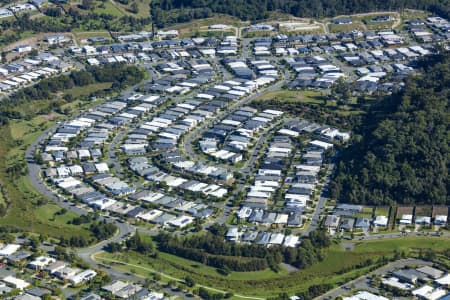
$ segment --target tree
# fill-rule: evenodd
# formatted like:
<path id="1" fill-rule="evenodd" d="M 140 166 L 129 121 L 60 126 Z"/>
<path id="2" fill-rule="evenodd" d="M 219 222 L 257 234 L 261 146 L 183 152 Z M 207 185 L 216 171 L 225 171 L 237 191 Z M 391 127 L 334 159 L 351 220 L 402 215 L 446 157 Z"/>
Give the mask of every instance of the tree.
<path id="1" fill-rule="evenodd" d="M 191 278 L 193 277 L 188 276 L 184 278 L 186 279 L 184 280 L 186 285 L 189 287 L 194 287 L 195 285 L 195 283 L 193 279 Z"/>
<path id="2" fill-rule="evenodd" d="M 94 0 L 82 0 L 82 8 L 87 9 L 85 10 L 92 9 L 95 7 L 95 4 Z"/>
<path id="3" fill-rule="evenodd" d="M 42 300 L 52 300 L 53 299 L 51 294 L 45 294 L 42 296 Z"/>
<path id="4" fill-rule="evenodd" d="M 139 8 L 135 0 L 131 5 L 130 8 L 130 12 L 135 13 L 133 14 L 137 14 L 139 12 Z"/>
<path id="5" fill-rule="evenodd" d="M 112 253 L 119 252 L 122 250 L 122 245 L 120 243 L 112 242 L 107 245 L 107 247 L 108 251 Z"/>

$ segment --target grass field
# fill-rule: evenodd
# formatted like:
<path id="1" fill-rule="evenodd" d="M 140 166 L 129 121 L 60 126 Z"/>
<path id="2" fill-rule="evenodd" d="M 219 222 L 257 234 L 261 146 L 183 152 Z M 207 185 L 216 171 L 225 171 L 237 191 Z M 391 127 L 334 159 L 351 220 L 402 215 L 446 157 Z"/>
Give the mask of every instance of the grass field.
<path id="1" fill-rule="evenodd" d="M 366 28 L 366 26 L 360 22 L 355 22 L 351 24 L 328 24 L 328 28 L 330 32 L 349 32 L 353 30 L 357 30 L 364 31 Z"/>
<path id="2" fill-rule="evenodd" d="M 431 15 L 431 13 L 424 11 L 414 10 L 406 9 L 401 12 L 401 17 L 403 21 L 405 21 L 415 19 L 424 19 Z"/>
<path id="3" fill-rule="evenodd" d="M 376 207 L 375 212 L 375 216 L 384 216 L 388 217 L 389 216 L 390 208 L 391 207 Z"/>
<path id="4" fill-rule="evenodd" d="M 310 90 L 279 90 L 265 93 L 258 97 L 253 101 L 258 102 L 262 102 L 275 100 L 280 101 L 284 103 L 304 103 L 316 105 L 326 108 L 335 112 L 342 115 L 357 114 L 361 113 L 362 111 L 353 108 L 347 105 L 340 105 L 338 106 L 336 102 L 331 101 L 327 101 L 327 96 L 318 91 Z M 356 102 L 356 99 L 352 99 L 351 102 Z"/>
<path id="5" fill-rule="evenodd" d="M 27 176 L 15 176 L 14 180 L 6 172 L 6 166 L 8 166 L 8 161 L 17 159 L 23 157 L 27 142 L 35 139 L 41 132 L 27 132 L 25 128 L 22 124 L 13 122 L 7 126 L 0 127 L 0 155 L 10 159 L 0 161 L 0 178 L 4 188 L 7 193 L 9 206 L 6 214 L 0 218 L 0 225 L 10 225 L 25 231 L 40 233 L 44 233 L 53 237 L 58 237 L 62 236 L 69 237 L 76 235 L 89 236 L 89 231 L 82 227 L 78 227 L 67 224 L 67 221 L 73 219 L 76 215 L 69 213 L 53 220 L 48 216 L 60 208 L 52 204 L 44 204 L 47 202 L 41 195 L 37 194 L 29 181 Z M 16 135 L 20 135 L 23 142 L 22 146 L 11 147 L 11 142 L 15 142 L 10 131 L 14 131 Z M 36 205 L 41 200 L 42 205 Z M 18 125 L 18 129 L 14 128 Z"/>
<path id="6" fill-rule="evenodd" d="M 65 91 L 66 94 L 70 94 L 75 98 L 77 98 L 81 96 L 87 96 L 94 92 L 101 90 L 109 89 L 110 88 L 112 84 L 110 83 L 94 83 L 96 84 L 91 84 L 86 86 L 80 87 L 74 87 Z"/>
<path id="7" fill-rule="evenodd" d="M 368 272 L 368 268 L 353 268 L 369 258 L 375 260 L 383 256 L 392 257 L 394 250 L 409 252 L 419 249 L 425 249 L 444 250 L 450 247 L 450 238 L 428 237 L 406 237 L 408 238 L 388 239 L 360 242 L 355 244 L 352 251 L 345 251 L 340 244 L 333 244 L 327 251 L 326 258 L 321 262 L 315 264 L 310 267 L 288 275 L 284 272 L 276 273 L 269 270 L 258 272 L 233 272 L 227 276 L 221 275 L 213 268 L 165 253 L 160 253 L 157 259 L 152 258 L 133 253 L 120 254 L 100 253 L 96 257 L 99 261 L 103 258 L 121 261 L 134 265 L 145 266 L 148 270 L 139 270 L 130 266 L 122 265 L 114 266 L 126 271 L 148 276 L 150 270 L 161 272 L 167 275 L 182 279 L 189 275 L 193 278 L 196 283 L 249 296 L 264 297 L 275 296 L 282 292 L 290 294 L 304 290 L 312 284 L 328 283 L 337 285 Z M 169 280 L 167 277 L 162 279 Z"/>
<path id="8" fill-rule="evenodd" d="M 121 3 L 113 0 L 109 0 L 108 3 L 111 5 L 123 15 L 128 15 L 137 17 L 142 18 L 146 18 L 150 17 L 150 4 L 151 0 L 138 0 L 132 1 L 127 5 Z M 138 11 L 137 13 L 133 13 L 131 10 L 131 3 L 133 3 L 134 1 L 137 5 Z"/>
<path id="9" fill-rule="evenodd" d="M 81 43 L 81 42 L 86 40 L 91 37 L 104 37 L 108 40 L 112 40 L 108 31 L 78 31 L 74 29 L 72 32 L 76 39 L 77 43 Z"/>
<path id="10" fill-rule="evenodd" d="M 112 1 L 106 1 L 101 4 L 101 5 L 96 7 L 94 10 L 95 13 L 103 14 L 107 14 L 116 17 L 120 17 L 125 15 L 125 13 L 115 5 L 115 3 L 110 2 Z"/>
<path id="11" fill-rule="evenodd" d="M 2 195 L 2 200 L 8 202 L 8 208 L 5 215 L 0 218 L 0 225 L 10 225 L 22 230 L 38 233 L 44 233 L 52 237 L 62 237 L 83 236 L 87 237 L 91 234 L 87 229 L 88 224 L 84 226 L 74 226 L 66 223 L 77 216 L 69 212 L 60 216 L 55 216 L 54 213 L 60 209 L 57 205 L 51 203 L 36 191 L 28 179 L 25 158 L 25 152 L 29 145 L 40 136 L 45 129 L 51 126 L 57 121 L 67 117 L 52 111 L 46 114 L 42 113 L 52 102 L 59 101 L 62 108 L 70 107 L 75 113 L 76 109 L 84 109 L 93 105 L 97 102 L 89 102 L 75 101 L 67 103 L 63 100 L 34 100 L 33 105 L 27 104 L 16 106 L 14 110 L 21 113 L 23 117 L 19 120 L 12 120 L 6 125 L 0 126 L 0 157 L 4 158 L 0 162 L 0 181 L 8 198 L 4 200 Z M 19 171 L 12 173 L 6 171 L 13 166 L 17 167 Z M 96 88 L 105 88 L 105 84 Z M 93 91 L 91 86 L 89 91 Z"/>
<path id="12" fill-rule="evenodd" d="M 280 99 L 287 102 L 298 102 L 323 105 L 326 96 L 322 95 L 320 92 L 309 90 L 301 91 L 281 90 L 273 91 L 265 93 L 260 96 L 256 98 L 256 101 L 269 101 L 273 99 Z M 336 105 L 334 102 L 327 105 L 331 107 L 335 107 Z"/>

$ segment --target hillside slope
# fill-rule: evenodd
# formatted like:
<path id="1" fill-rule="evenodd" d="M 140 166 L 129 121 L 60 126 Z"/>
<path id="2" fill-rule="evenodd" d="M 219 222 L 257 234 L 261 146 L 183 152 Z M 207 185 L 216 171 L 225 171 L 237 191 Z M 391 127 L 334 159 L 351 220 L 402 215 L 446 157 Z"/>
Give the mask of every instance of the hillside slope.
<path id="1" fill-rule="evenodd" d="M 421 62 L 423 69 L 422 76 L 413 77 L 407 82 L 404 92 L 387 98 L 368 114 L 362 139 L 343 151 L 331 188 L 332 196 L 344 202 L 376 204 L 403 203 L 450 204 L 450 179 L 449 175 L 450 161 L 450 114 L 449 110 L 450 94 L 450 52 L 431 57 Z"/>
<path id="2" fill-rule="evenodd" d="M 209 17 L 214 13 L 219 13 L 228 14 L 244 20 L 256 21 L 265 19 L 269 16 L 269 12 L 278 11 L 291 14 L 298 17 L 312 17 L 316 18 L 327 17 L 332 17 L 337 15 L 367 12 L 393 10 L 401 10 L 408 8 L 426 10 L 445 16 L 450 16 L 450 0 L 391 0 L 387 1 L 371 0 L 257 0 L 224 0 L 220 1 L 214 0 L 153 0 L 151 3 L 153 20 L 159 27 L 173 23 L 180 22 L 186 22 L 192 19 Z"/>

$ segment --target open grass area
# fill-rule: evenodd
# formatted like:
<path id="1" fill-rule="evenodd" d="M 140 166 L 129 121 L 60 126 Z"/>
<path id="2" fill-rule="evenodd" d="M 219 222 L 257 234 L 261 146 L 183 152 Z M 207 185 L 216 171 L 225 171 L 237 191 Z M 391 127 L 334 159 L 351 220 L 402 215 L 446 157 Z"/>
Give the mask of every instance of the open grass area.
<path id="1" fill-rule="evenodd" d="M 225 31 L 217 30 L 200 30 L 202 31 L 198 31 L 196 35 L 198 37 L 211 37 L 222 38 L 227 36 L 231 36 L 235 35 L 235 31 L 231 30 L 223 30 Z"/>
<path id="2" fill-rule="evenodd" d="M 122 15 L 128 15 L 140 18 L 146 18 L 150 17 L 150 4 L 151 0 L 139 0 L 131 1 L 130 0 L 128 4 L 123 4 L 117 1 L 111 0 L 110 0 L 106 2 L 110 4 L 109 5 L 113 6 L 115 10 L 119 11 Z M 131 6 L 132 8 L 132 3 L 136 3 L 137 7 L 137 11 L 136 13 L 132 11 Z"/>
<path id="3" fill-rule="evenodd" d="M 256 101 L 269 101 L 275 99 L 280 99 L 286 102 L 298 102 L 323 105 L 325 102 L 326 96 L 321 94 L 320 92 L 309 90 L 300 91 L 284 90 L 279 90 L 277 91 L 273 91 L 265 93 L 260 96 L 256 98 Z M 337 105 L 333 102 L 326 105 L 331 107 L 335 107 Z"/>
<path id="4" fill-rule="evenodd" d="M 418 19 L 424 19 L 431 15 L 433 15 L 429 12 L 417 10 L 406 9 L 402 11 L 400 15 L 401 15 L 402 20 L 407 21 L 407 20 Z"/>
<path id="5" fill-rule="evenodd" d="M 402 251 L 408 251 L 420 249 L 431 249 L 436 251 L 440 251 L 445 250 L 450 248 L 450 238 L 446 237 L 428 237 L 421 236 L 417 237 L 402 237 L 398 238 L 367 241 L 360 243 L 356 243 L 353 252 L 358 253 L 365 253 L 386 254 L 395 250 Z"/>
<path id="6" fill-rule="evenodd" d="M 81 96 L 87 96 L 97 91 L 108 89 L 112 86 L 112 83 L 94 83 L 96 84 L 91 84 L 86 86 L 78 87 L 74 87 L 65 91 L 66 94 L 70 94 L 73 98 L 77 98 Z"/>
<path id="7" fill-rule="evenodd" d="M 233 272 L 227 276 L 221 275 L 213 268 L 188 260 L 160 252 L 157 259 L 134 253 L 119 254 L 101 253 L 96 256 L 99 261 L 103 258 L 121 261 L 134 265 L 145 266 L 154 271 L 161 272 L 169 276 L 182 279 L 188 275 L 192 277 L 196 283 L 219 289 L 249 296 L 262 297 L 268 297 L 278 295 L 281 291 L 290 294 L 304 290 L 314 284 L 328 283 L 338 285 L 360 275 L 367 273 L 370 267 L 356 268 L 355 266 L 370 258 L 374 261 L 383 256 L 392 257 L 395 250 L 408 252 L 423 249 L 443 250 L 450 247 L 450 239 L 441 237 L 406 237 L 402 238 L 367 241 L 355 243 L 353 250 L 346 252 L 340 244 L 334 243 L 326 252 L 326 256 L 324 260 L 307 268 L 288 275 L 285 271 L 278 273 L 267 270 L 256 272 Z M 112 265 L 128 272 L 140 272 L 137 268 L 124 265 Z M 147 277 L 150 270 L 141 270 Z M 165 280 L 170 280 L 166 276 Z"/>
<path id="8" fill-rule="evenodd" d="M 87 39 L 93 37 L 103 37 L 107 39 L 107 40 L 111 40 L 111 38 L 109 32 L 100 30 L 101 31 L 77 31 L 75 28 L 72 32 L 78 44 L 79 43 L 86 42 Z"/>
<path id="9" fill-rule="evenodd" d="M 401 19 L 399 14 L 394 12 L 390 13 L 373 13 L 369 14 L 371 15 L 355 16 L 351 19 L 361 22 L 365 25 L 368 30 L 376 30 L 389 29 L 396 25 L 401 25 Z M 372 20 L 378 16 L 390 16 L 392 19 L 388 21 L 379 22 L 375 22 Z"/>
<path id="10" fill-rule="evenodd" d="M 24 117 L 18 120 L 10 120 L 8 124 L 0 126 L 0 157 L 4 158 L 0 162 L 0 183 L 3 188 L 2 200 L 9 204 L 5 214 L 0 217 L 0 225 L 6 225 L 13 226 L 21 230 L 39 233 L 43 233 L 56 238 L 63 236 L 67 238 L 74 236 L 81 236 L 88 237 L 91 232 L 86 228 L 90 225 L 81 226 L 74 226 L 67 223 L 77 216 L 73 213 L 68 212 L 59 216 L 54 214 L 61 209 L 35 190 L 28 178 L 25 156 L 26 149 L 41 135 L 43 131 L 57 122 L 68 117 L 48 109 L 51 104 L 58 101 L 62 108 L 70 108 L 73 113 L 97 104 L 93 101 L 74 101 L 68 103 L 62 100 L 35 100 L 32 105 L 26 104 L 17 106 L 13 109 Z"/>
<path id="11" fill-rule="evenodd" d="M 337 105 L 337 103 L 333 101 L 328 101 L 326 96 L 322 92 L 311 90 L 279 90 L 277 91 L 272 91 L 265 93 L 258 97 L 253 101 L 257 102 L 261 102 L 280 101 L 284 104 L 295 103 L 302 103 L 316 105 L 333 111 L 337 113 L 342 115 L 357 114 L 363 112 L 348 105 Z M 356 99 L 351 99 L 351 102 L 356 102 Z"/>
<path id="12" fill-rule="evenodd" d="M 94 9 L 95 14 L 96 13 L 103 14 L 101 13 L 106 14 L 116 17 L 120 17 L 125 15 L 125 13 L 115 5 L 115 3 L 110 2 L 112 1 L 106 1 L 104 2 L 103 2 Z"/>
<path id="13" fill-rule="evenodd" d="M 375 212 L 375 216 L 384 216 L 389 217 L 390 207 L 376 207 Z"/>
<path id="14" fill-rule="evenodd" d="M 362 31 L 366 30 L 366 26 L 360 22 L 354 22 L 351 24 L 328 24 L 329 33 L 330 32 L 349 32 L 354 30 L 358 30 Z"/>
<path id="15" fill-rule="evenodd" d="M 4 225 L 13 226 L 21 230 L 39 233 L 44 233 L 53 237 L 70 237 L 75 235 L 88 237 L 90 233 L 84 227 L 68 225 L 66 221 L 74 219 L 75 215 L 71 213 L 52 219 L 48 216 L 60 208 L 53 204 L 46 204 L 47 200 L 45 199 L 35 191 L 26 175 L 16 175 L 13 180 L 10 174 L 6 173 L 6 168 L 11 165 L 11 160 L 17 161 L 22 159 L 26 146 L 40 134 L 40 132 L 28 132 L 27 127 L 19 122 L 13 122 L 6 126 L 0 127 L 0 155 L 9 159 L 0 161 L 0 178 L 3 188 L 8 196 L 8 208 L 6 214 L 0 218 L 0 225 Z M 20 136 L 21 146 L 12 146 L 16 140 L 12 137 L 11 132 L 15 132 L 16 136 Z"/>

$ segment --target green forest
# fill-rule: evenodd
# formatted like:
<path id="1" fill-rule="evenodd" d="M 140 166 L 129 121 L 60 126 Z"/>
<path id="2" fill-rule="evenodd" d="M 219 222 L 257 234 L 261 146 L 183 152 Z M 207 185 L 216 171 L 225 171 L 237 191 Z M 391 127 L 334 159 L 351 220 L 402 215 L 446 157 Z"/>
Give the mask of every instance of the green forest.
<path id="1" fill-rule="evenodd" d="M 450 114 L 449 110 L 450 92 L 450 52 L 443 52 L 420 61 L 419 65 L 422 69 L 419 74 L 408 79 L 405 88 L 402 92 L 387 97 L 370 109 L 354 143 L 342 152 L 331 187 L 331 195 L 343 202 L 380 205 L 385 204 L 450 204 L 450 179 L 449 175 L 450 159 Z"/>
<path id="2" fill-rule="evenodd" d="M 226 0 L 222 1 L 210 0 L 155 0 L 151 2 L 151 9 L 153 20 L 158 27 L 174 23 L 185 22 L 193 19 L 209 17 L 214 13 L 221 13 L 231 15 L 244 20 L 254 21 L 261 20 L 268 18 L 271 12 L 278 11 L 291 14 L 298 17 L 311 17 L 315 18 L 330 17 L 338 15 L 365 12 L 393 10 L 402 10 L 406 8 L 428 10 L 434 13 L 444 16 L 450 16 L 450 4 L 449 0 L 421 0 L 417 1 L 409 0 L 390 0 L 386 1 L 368 0 L 269 0 Z"/>

